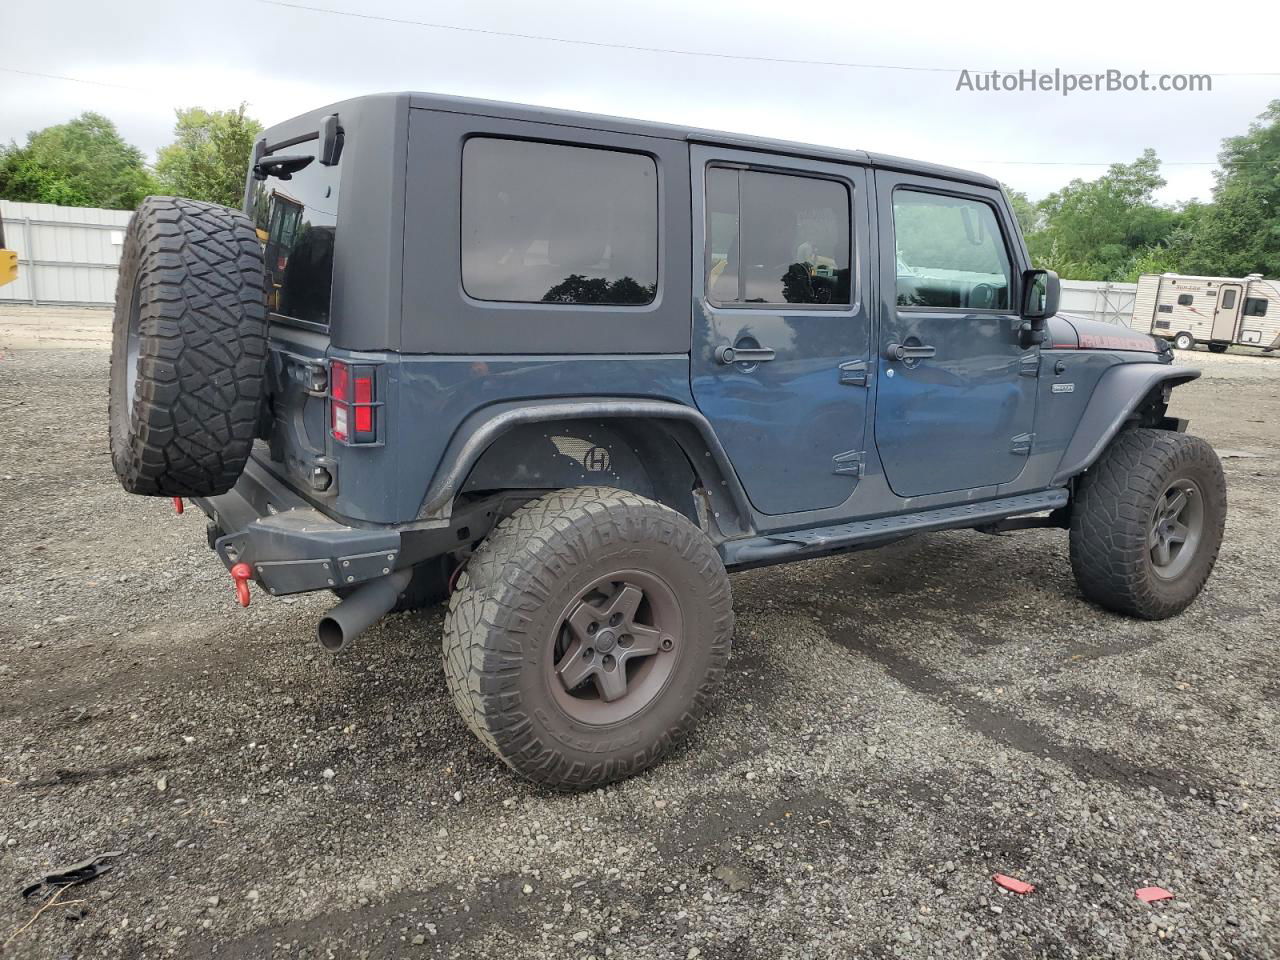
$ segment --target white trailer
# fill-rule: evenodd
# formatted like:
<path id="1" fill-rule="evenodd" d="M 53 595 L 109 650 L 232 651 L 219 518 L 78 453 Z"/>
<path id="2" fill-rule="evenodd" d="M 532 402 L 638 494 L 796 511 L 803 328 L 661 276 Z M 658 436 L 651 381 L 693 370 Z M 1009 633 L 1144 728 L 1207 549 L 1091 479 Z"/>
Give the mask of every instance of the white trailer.
<path id="1" fill-rule="evenodd" d="M 1280 285 L 1257 274 L 1239 278 L 1191 276 L 1168 273 L 1142 275 L 1138 282 L 1130 327 L 1169 339 L 1177 349 L 1191 350 L 1197 342 L 1206 343 L 1211 351 L 1223 352 L 1232 344 L 1259 347 L 1268 352 L 1280 348 Z"/>

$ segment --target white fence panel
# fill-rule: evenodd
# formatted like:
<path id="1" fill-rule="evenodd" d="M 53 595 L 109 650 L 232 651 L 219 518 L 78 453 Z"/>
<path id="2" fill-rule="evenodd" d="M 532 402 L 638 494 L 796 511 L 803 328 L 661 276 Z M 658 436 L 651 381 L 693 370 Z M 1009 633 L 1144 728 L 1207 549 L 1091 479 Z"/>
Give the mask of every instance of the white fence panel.
<path id="1" fill-rule="evenodd" d="M 4 220 L 7 245 L 19 253 L 19 280 L 0 289 L 0 302 L 72 305 L 111 305 L 114 301 L 117 270 L 130 211 L 81 208 L 0 200 L 0 214 Z M 1123 326 L 1130 326 L 1137 284 L 1070 280 L 1063 280 L 1060 310 Z"/>
<path id="2" fill-rule="evenodd" d="M 1061 286 L 1060 311 L 1084 316 L 1091 319 L 1123 326 L 1130 326 L 1136 294 L 1137 285 L 1133 283 L 1063 280 Z"/>
<path id="3" fill-rule="evenodd" d="M 19 259 L 19 277 L 16 282 L 0 288 L 0 302 L 96 306 L 110 306 L 114 301 L 117 273 L 122 250 L 124 230 L 131 214 L 127 211 L 72 207 L 0 200 L 0 215 L 4 220 L 6 246 L 17 251 Z"/>

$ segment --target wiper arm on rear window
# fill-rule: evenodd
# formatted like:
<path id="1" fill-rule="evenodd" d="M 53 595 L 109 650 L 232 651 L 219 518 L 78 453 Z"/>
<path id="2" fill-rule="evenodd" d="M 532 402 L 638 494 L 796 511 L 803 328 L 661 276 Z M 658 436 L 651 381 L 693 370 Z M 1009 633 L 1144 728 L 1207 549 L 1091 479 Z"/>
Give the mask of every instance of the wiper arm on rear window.
<path id="1" fill-rule="evenodd" d="M 271 176 L 283 180 L 290 180 L 293 173 L 302 170 L 314 161 L 315 157 L 311 155 L 280 155 L 265 157 L 254 164 L 253 171 L 255 179 L 264 180 Z"/>

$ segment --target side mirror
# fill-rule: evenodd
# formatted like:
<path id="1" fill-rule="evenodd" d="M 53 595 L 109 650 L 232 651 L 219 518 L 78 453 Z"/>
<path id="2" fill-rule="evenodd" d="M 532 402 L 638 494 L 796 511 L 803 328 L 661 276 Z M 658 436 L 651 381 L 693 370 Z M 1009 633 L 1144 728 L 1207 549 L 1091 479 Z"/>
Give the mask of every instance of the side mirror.
<path id="1" fill-rule="evenodd" d="M 1031 269 L 1024 272 L 1023 277 L 1021 316 L 1023 323 L 1021 333 L 1021 346 L 1025 349 L 1045 342 L 1047 320 L 1057 313 L 1060 297 L 1060 280 L 1054 271 L 1039 269 Z"/>
<path id="2" fill-rule="evenodd" d="M 1029 322 L 1032 329 L 1043 330 L 1048 318 L 1057 313 L 1060 299 L 1060 282 L 1057 274 L 1053 271 L 1041 269 L 1031 269 L 1023 273 L 1023 299 L 1021 313 L 1022 319 Z"/>

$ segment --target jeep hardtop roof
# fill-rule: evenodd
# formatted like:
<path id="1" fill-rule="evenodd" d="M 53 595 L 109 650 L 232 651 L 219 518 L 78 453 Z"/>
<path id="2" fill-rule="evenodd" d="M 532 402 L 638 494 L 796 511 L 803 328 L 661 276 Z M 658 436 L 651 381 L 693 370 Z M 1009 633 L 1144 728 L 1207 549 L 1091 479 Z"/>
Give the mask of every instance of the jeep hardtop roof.
<path id="1" fill-rule="evenodd" d="M 531 105 L 419 92 L 371 94 L 328 105 L 268 129 L 264 136 L 271 148 L 286 145 L 283 141 L 296 133 L 299 121 L 354 109 L 379 101 L 404 99 L 410 108 L 476 115 L 669 139 L 752 150 L 823 161 L 848 162 L 932 177 L 939 177 L 999 189 L 1001 184 L 993 178 L 976 172 L 884 154 L 788 141 L 755 136 Z"/>

